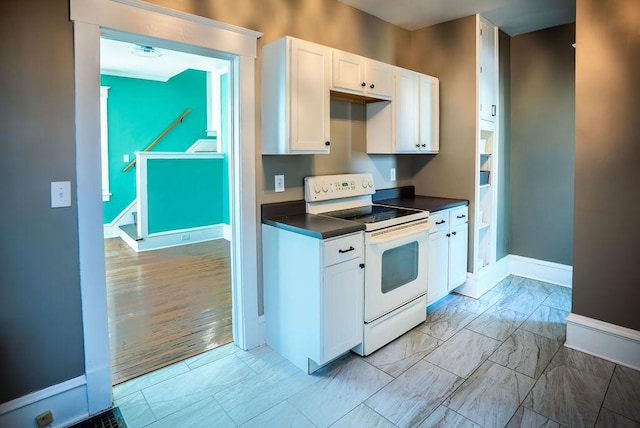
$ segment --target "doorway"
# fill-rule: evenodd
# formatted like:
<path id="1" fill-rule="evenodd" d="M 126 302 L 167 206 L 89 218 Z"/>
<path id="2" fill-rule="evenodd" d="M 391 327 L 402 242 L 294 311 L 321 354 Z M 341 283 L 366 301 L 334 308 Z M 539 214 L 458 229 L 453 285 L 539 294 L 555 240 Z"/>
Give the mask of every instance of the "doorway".
<path id="1" fill-rule="evenodd" d="M 108 0 L 71 0 L 71 19 L 74 25 L 74 69 L 76 92 L 76 169 L 81 291 L 82 297 L 87 407 L 88 414 L 94 414 L 111 406 L 111 380 L 109 364 L 109 355 L 101 200 L 100 153 L 99 39 L 107 32 L 131 38 L 139 37 L 156 45 L 197 54 L 211 54 L 226 55 L 231 63 L 233 108 L 231 113 L 232 137 L 229 167 L 232 177 L 230 217 L 233 224 L 231 246 L 232 260 L 242 260 L 242 265 L 233 262 L 231 267 L 233 302 L 233 327 L 234 343 L 242 349 L 249 349 L 263 343 L 257 308 L 257 252 L 255 246 L 257 231 L 257 216 L 255 186 L 255 73 L 256 40 L 262 34 L 143 2 L 131 1 L 115 2 Z"/>
<path id="2" fill-rule="evenodd" d="M 103 216 L 105 225 L 105 260 L 112 381 L 114 385 L 233 341 L 230 245 L 229 189 L 231 184 L 228 169 L 230 132 L 229 61 L 211 56 L 195 55 L 138 43 L 101 37 L 100 41 L 101 131 Z"/>

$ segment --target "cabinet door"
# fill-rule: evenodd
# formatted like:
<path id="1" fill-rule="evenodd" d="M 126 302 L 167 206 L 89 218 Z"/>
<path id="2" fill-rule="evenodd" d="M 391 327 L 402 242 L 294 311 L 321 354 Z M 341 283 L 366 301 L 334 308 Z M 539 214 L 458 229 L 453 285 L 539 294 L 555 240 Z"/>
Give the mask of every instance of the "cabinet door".
<path id="1" fill-rule="evenodd" d="M 449 239 L 447 236 L 447 229 L 441 232 L 433 233 L 429 235 L 429 247 L 428 280 L 427 303 L 429 304 L 448 294 L 448 269 L 449 247 Z"/>
<path id="2" fill-rule="evenodd" d="M 288 115 L 290 127 L 290 151 L 298 153 L 328 153 L 330 113 L 329 84 L 329 48 L 300 40 L 292 38 L 290 48 L 290 80 L 289 84 L 290 110 Z"/>
<path id="3" fill-rule="evenodd" d="M 395 107 L 395 120 L 396 152 L 417 152 L 419 148 L 419 74 L 406 69 L 396 69 L 396 79 L 394 100 L 392 103 Z"/>
<path id="4" fill-rule="evenodd" d="M 388 64 L 371 60 L 367 60 L 365 66 L 365 75 L 366 89 L 368 96 L 379 99 L 388 100 L 393 100 L 394 85 L 393 74 L 394 67 Z"/>
<path id="5" fill-rule="evenodd" d="M 479 91 L 480 105 L 480 118 L 492 122 L 495 120 L 496 110 L 496 64 L 495 27 L 489 23 L 481 19 L 480 22 L 480 65 Z"/>
<path id="6" fill-rule="evenodd" d="M 467 271 L 467 259 L 468 237 L 468 223 L 464 223 L 450 229 L 449 246 L 449 254 L 448 289 L 451 290 L 461 285 L 466 281 Z"/>
<path id="7" fill-rule="evenodd" d="M 356 55 L 337 50 L 332 50 L 332 82 L 331 89 L 336 91 L 345 92 L 363 95 L 366 91 L 367 85 L 365 78 L 364 59 Z"/>
<path id="8" fill-rule="evenodd" d="M 437 153 L 439 150 L 439 79 L 425 75 L 420 75 L 420 150 L 431 153 Z"/>
<path id="9" fill-rule="evenodd" d="M 321 359 L 318 363 L 323 364 L 361 343 L 363 339 L 363 270 L 360 266 L 362 259 L 358 258 L 325 268 L 322 302 L 322 344 Z"/>

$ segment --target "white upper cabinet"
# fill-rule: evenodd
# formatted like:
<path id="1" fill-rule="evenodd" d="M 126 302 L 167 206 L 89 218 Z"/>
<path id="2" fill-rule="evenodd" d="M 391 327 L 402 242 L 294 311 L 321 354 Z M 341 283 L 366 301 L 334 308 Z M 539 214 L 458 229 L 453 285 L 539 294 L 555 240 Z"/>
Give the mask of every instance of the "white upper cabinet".
<path id="1" fill-rule="evenodd" d="M 420 151 L 427 153 L 438 153 L 439 149 L 439 79 L 426 75 L 420 75 Z"/>
<path id="2" fill-rule="evenodd" d="M 394 67 L 388 64 L 372 60 L 353 54 L 337 50 L 332 50 L 332 79 L 331 90 L 346 93 L 374 98 L 382 100 L 391 100 L 393 96 L 393 71 Z"/>
<path id="3" fill-rule="evenodd" d="M 367 103 L 367 153 L 410 153 L 433 154 L 438 153 L 439 149 L 439 79 L 409 70 L 395 67 L 395 89 L 392 103 Z"/>
<path id="4" fill-rule="evenodd" d="M 262 64 L 262 154 L 328 154 L 330 147 L 330 81 L 330 49 L 324 46 L 289 37 L 285 37 L 263 47 Z"/>
<path id="5" fill-rule="evenodd" d="M 419 88 L 420 82 L 420 75 L 412 71 L 398 68 L 396 71 L 396 89 L 394 102 L 395 136 L 395 151 L 400 153 L 409 152 L 418 152 L 420 148 L 419 134 L 420 128 L 419 124 L 420 92 Z"/>
<path id="6" fill-rule="evenodd" d="M 497 55 L 496 36 L 497 28 L 481 18 L 479 24 L 480 31 L 479 56 L 479 90 L 480 106 L 479 104 L 480 119 L 492 122 L 494 122 L 497 114 L 496 87 L 497 69 L 496 65 Z"/>

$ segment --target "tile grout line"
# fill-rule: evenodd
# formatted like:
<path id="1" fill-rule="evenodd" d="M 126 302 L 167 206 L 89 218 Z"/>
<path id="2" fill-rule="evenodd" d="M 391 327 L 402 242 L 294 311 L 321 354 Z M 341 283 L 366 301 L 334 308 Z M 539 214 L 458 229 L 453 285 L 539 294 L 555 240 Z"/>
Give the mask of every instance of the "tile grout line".
<path id="1" fill-rule="evenodd" d="M 603 408 L 604 402 L 611 385 L 613 377 L 615 374 L 616 369 L 618 368 L 618 364 L 614 364 L 614 369 L 613 369 L 607 385 L 607 387 L 601 401 L 598 411 L 598 413 L 594 422 L 594 426 L 596 424 L 599 418 Z"/>

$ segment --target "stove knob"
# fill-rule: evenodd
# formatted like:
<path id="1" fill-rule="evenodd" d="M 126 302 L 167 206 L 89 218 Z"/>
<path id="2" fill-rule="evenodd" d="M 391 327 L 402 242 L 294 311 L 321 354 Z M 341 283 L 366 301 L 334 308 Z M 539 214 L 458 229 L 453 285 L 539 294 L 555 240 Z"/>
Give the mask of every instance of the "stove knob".
<path id="1" fill-rule="evenodd" d="M 374 185 L 373 181 L 369 180 L 371 181 L 368 181 L 368 185 L 369 187 L 373 187 Z"/>
<path id="2" fill-rule="evenodd" d="M 315 194 L 316 193 L 320 193 L 321 189 L 319 185 L 316 184 L 314 187 Z"/>
<path id="3" fill-rule="evenodd" d="M 328 187 L 325 183 L 322 187 L 322 191 L 326 193 L 327 191 L 328 193 Z"/>
<path id="4" fill-rule="evenodd" d="M 365 179 L 362 183 L 362 187 L 366 189 L 368 185 L 368 183 Z"/>

